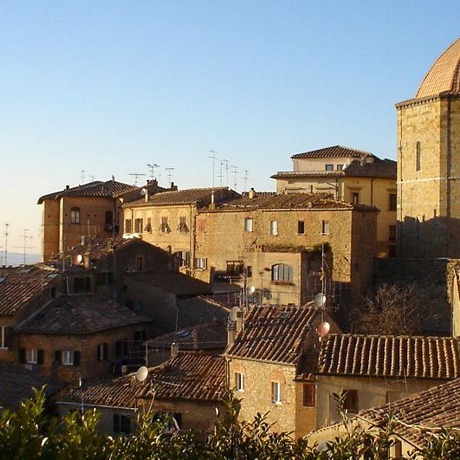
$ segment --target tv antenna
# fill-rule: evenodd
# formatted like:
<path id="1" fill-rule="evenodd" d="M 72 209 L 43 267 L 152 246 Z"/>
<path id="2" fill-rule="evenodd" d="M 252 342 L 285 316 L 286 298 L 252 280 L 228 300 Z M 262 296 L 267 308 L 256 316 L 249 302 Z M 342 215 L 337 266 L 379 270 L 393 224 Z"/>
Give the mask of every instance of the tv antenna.
<path id="1" fill-rule="evenodd" d="M 173 167 L 166 167 L 165 170 L 167 171 L 168 179 L 168 183 L 171 183 L 171 178 L 172 174 L 171 171 L 177 169 Z"/>
<path id="2" fill-rule="evenodd" d="M 5 223 L 5 234 L 4 232 L 5 237 L 4 262 L 4 263 L 7 267 L 8 263 L 7 262 L 8 254 L 8 248 L 7 250 L 8 244 L 7 246 L 8 242 L 9 231 L 8 233 L 9 227 L 9 223 Z"/>
<path id="3" fill-rule="evenodd" d="M 238 167 L 236 166 L 231 166 L 232 173 L 234 174 L 234 189 L 236 192 L 237 186 L 237 179 Z"/>
<path id="4" fill-rule="evenodd" d="M 226 180 L 225 184 L 228 185 L 228 168 L 229 170 L 228 164 L 228 160 L 224 159 L 222 159 L 220 163 L 220 183 L 221 187 L 223 184 L 224 170 L 225 168 L 226 176 Z M 225 167 L 224 169 L 224 165 L 225 163 Z"/>
<path id="5" fill-rule="evenodd" d="M 157 178 L 156 177 L 155 171 L 158 167 L 159 169 L 159 165 L 155 163 L 151 164 L 147 164 L 147 165 L 149 169 L 150 175 L 152 180 Z"/>
<path id="6" fill-rule="evenodd" d="M 215 185 L 215 161 L 218 157 L 216 155 L 217 151 L 213 150 L 209 150 L 209 151 L 212 155 L 208 158 L 211 158 L 212 160 L 212 187 L 216 186 Z"/>
<path id="7" fill-rule="evenodd" d="M 134 176 L 135 176 L 135 181 L 134 185 L 137 185 L 138 178 L 144 176 L 146 176 L 146 174 L 140 173 L 129 173 L 129 175 Z"/>
<path id="8" fill-rule="evenodd" d="M 33 237 L 28 235 L 29 229 L 27 229 L 27 228 L 23 230 L 24 234 L 23 235 L 23 246 L 21 247 L 23 250 L 23 265 L 26 265 L 26 259 L 27 249 L 31 249 L 31 247 L 27 245 L 27 240 L 31 240 L 34 238 Z"/>
<path id="9" fill-rule="evenodd" d="M 248 170 L 245 170 L 244 181 L 244 191 L 247 191 L 247 183 L 249 175 L 248 174 Z"/>
<path id="10" fill-rule="evenodd" d="M 81 170 L 81 184 L 84 184 L 85 180 L 85 170 Z"/>

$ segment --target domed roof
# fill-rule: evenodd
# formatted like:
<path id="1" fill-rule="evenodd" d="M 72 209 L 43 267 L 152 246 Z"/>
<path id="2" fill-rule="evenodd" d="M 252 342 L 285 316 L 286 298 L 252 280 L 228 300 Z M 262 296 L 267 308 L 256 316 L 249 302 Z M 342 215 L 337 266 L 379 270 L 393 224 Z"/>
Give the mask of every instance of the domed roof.
<path id="1" fill-rule="evenodd" d="M 460 94 L 460 39 L 458 39 L 439 57 L 426 75 L 417 92 L 416 98 L 420 98 L 430 96 L 437 95 L 443 92 L 458 93 Z"/>

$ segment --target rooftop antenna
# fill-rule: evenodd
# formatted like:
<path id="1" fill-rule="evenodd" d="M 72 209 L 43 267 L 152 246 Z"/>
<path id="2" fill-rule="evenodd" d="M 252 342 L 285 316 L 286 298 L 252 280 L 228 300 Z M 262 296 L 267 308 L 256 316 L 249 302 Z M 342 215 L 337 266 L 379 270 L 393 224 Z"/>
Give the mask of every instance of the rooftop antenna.
<path id="1" fill-rule="evenodd" d="M 95 179 L 95 176 L 93 175 L 89 175 L 90 180 L 92 183 Z"/>
<path id="2" fill-rule="evenodd" d="M 157 178 L 156 177 L 155 171 L 158 167 L 159 169 L 159 165 L 155 163 L 151 164 L 147 164 L 147 165 L 149 169 L 150 175 L 152 180 Z"/>
<path id="3" fill-rule="evenodd" d="M 247 183 L 249 175 L 248 174 L 248 170 L 245 170 L 244 181 L 244 189 L 246 192 L 247 188 Z"/>
<path id="4" fill-rule="evenodd" d="M 238 167 L 236 166 L 231 166 L 232 173 L 234 174 L 234 189 L 236 192 L 237 186 L 237 179 Z"/>
<path id="5" fill-rule="evenodd" d="M 9 227 L 9 223 L 5 223 L 5 234 L 4 232 L 5 238 L 5 244 L 4 257 L 4 261 L 5 265 L 8 265 L 7 259 L 8 257 L 8 251 L 7 247 L 9 233 L 8 232 Z"/>
<path id="6" fill-rule="evenodd" d="M 144 176 L 147 174 L 139 173 L 129 173 L 130 174 L 128 175 L 135 176 L 135 181 L 134 185 L 137 185 L 138 178 L 142 176 Z"/>
<path id="7" fill-rule="evenodd" d="M 165 170 L 167 171 L 168 179 L 168 183 L 171 183 L 171 178 L 172 174 L 171 171 L 177 169 L 173 167 L 166 167 Z"/>
<path id="8" fill-rule="evenodd" d="M 213 159 L 212 164 L 212 187 L 216 186 L 215 185 L 215 161 L 217 158 L 216 153 L 218 152 L 214 150 L 210 150 L 208 151 L 212 154 L 209 158 Z"/>
<path id="9" fill-rule="evenodd" d="M 24 234 L 23 235 L 23 247 L 22 245 L 23 253 L 23 265 L 26 265 L 26 259 L 27 249 L 30 249 L 31 247 L 27 245 L 27 240 L 32 239 L 33 239 L 33 237 L 28 235 L 29 229 L 27 229 L 27 228 L 23 230 Z"/>
<path id="10" fill-rule="evenodd" d="M 81 170 L 81 183 L 84 184 L 85 180 L 85 170 Z"/>

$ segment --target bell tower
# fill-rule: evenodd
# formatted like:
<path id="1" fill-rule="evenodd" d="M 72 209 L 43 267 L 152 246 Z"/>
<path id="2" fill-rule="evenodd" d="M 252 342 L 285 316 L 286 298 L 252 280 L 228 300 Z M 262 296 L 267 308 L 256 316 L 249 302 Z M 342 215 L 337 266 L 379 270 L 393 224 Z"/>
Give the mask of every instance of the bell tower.
<path id="1" fill-rule="evenodd" d="M 397 104 L 398 169 L 397 173 L 398 195 L 397 218 L 398 222 L 397 255 L 403 257 L 460 258 L 460 39 L 457 39 L 436 61 L 425 77 L 414 98 Z"/>

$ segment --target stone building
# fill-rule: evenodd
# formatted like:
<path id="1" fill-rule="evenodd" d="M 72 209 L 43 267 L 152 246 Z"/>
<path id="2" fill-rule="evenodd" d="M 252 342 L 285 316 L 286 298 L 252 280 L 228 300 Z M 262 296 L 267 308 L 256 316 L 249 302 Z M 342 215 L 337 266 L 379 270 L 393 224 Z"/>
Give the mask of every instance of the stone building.
<path id="1" fill-rule="evenodd" d="M 460 39 L 457 39 L 436 61 L 426 75 L 413 99 L 401 102 L 396 105 L 398 116 L 397 134 L 398 138 L 398 255 L 405 257 L 439 257 L 460 258 L 460 167 Z"/>
<path id="2" fill-rule="evenodd" d="M 395 161 L 387 159 L 382 160 L 371 153 L 341 146 L 333 146 L 292 155 L 293 171 L 281 171 L 272 176 L 277 182 L 277 193 L 329 193 L 337 199 L 352 203 L 359 203 L 377 207 L 380 211 L 377 218 L 377 257 L 395 256 L 397 187 L 396 182 L 397 167 Z"/>
<path id="3" fill-rule="evenodd" d="M 249 309 L 241 320 L 245 326 L 238 329 L 239 319 L 237 319 L 236 334 L 233 342 L 230 335 L 229 345 L 224 355 L 228 363 L 229 387 L 235 390 L 238 398 L 242 400 L 240 418 L 249 421 L 258 413 L 267 414 L 267 423 L 274 423 L 273 430 L 279 432 L 292 432 L 297 438 L 315 429 L 316 411 L 316 390 L 312 374 L 314 370 L 320 342 L 316 329 L 326 319 L 330 322 L 332 330 L 338 331 L 337 327 L 324 312 L 314 307 L 276 306 L 254 306 Z"/>

